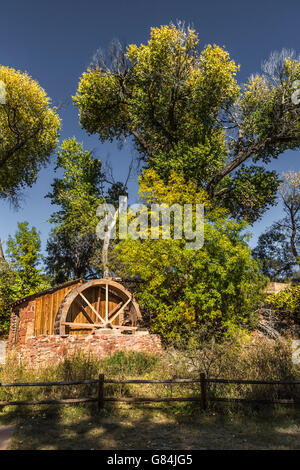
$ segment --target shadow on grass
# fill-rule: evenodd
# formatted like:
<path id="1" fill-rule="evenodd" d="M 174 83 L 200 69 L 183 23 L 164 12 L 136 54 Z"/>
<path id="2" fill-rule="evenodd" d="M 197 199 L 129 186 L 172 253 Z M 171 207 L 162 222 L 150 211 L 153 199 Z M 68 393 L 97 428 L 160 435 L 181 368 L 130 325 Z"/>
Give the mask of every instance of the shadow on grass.
<path id="1" fill-rule="evenodd" d="M 255 407 L 241 410 L 236 408 L 215 407 L 205 413 L 192 406 L 141 406 L 116 408 L 109 405 L 98 414 L 95 404 L 83 406 L 71 406 L 57 407 L 51 406 L 31 407 L 25 410 L 8 408 L 0 414 L 0 424 L 7 424 L 13 421 L 17 423 L 15 433 L 10 445 L 10 449 L 33 449 L 66 450 L 70 449 L 105 450 L 185 450 L 208 449 L 300 449 L 300 440 L 299 409 L 270 408 Z"/>

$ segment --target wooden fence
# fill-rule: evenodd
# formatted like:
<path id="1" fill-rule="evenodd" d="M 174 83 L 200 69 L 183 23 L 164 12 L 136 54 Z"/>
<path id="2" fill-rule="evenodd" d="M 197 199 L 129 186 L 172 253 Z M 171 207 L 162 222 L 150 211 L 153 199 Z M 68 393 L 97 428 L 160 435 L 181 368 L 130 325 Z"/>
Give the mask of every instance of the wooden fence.
<path id="1" fill-rule="evenodd" d="M 201 373 L 199 379 L 194 379 L 190 378 L 157 380 L 137 379 L 119 380 L 121 379 L 105 379 L 104 374 L 100 374 L 98 379 L 69 381 L 47 382 L 4 383 L 0 383 L 0 387 L 40 387 L 63 386 L 86 385 L 97 384 L 97 397 L 73 398 L 53 400 L 9 401 L 0 401 L 0 406 L 25 405 L 53 405 L 80 404 L 90 402 L 97 402 L 98 406 L 98 410 L 104 408 L 105 402 L 139 403 L 156 402 L 199 402 L 204 410 L 208 408 L 208 384 L 231 384 L 254 385 L 274 385 L 291 386 L 300 385 L 300 381 L 271 381 L 228 379 L 219 379 L 207 378 L 205 373 Z M 118 385 L 125 384 L 198 384 L 200 385 L 200 395 L 191 397 L 107 397 L 105 394 L 105 384 L 114 384 Z M 218 398 L 212 397 L 209 401 L 238 402 L 272 403 L 287 404 L 293 404 L 300 403 L 300 400 L 288 399 L 266 400 L 251 400 L 240 398 Z"/>

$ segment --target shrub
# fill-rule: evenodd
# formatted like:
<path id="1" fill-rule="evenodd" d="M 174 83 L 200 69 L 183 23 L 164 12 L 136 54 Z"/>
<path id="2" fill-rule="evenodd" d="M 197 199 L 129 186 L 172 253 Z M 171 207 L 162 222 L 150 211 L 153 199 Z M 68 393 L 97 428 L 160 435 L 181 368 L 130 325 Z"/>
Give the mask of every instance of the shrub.
<path id="1" fill-rule="evenodd" d="M 103 361 L 103 369 L 110 375 L 122 375 L 139 376 L 153 371 L 158 363 L 158 357 L 148 354 L 130 351 L 126 353 L 124 351 L 120 351 L 115 353 L 111 356 Z"/>
<path id="2" fill-rule="evenodd" d="M 268 298 L 268 302 L 274 310 L 281 311 L 289 316 L 294 318 L 300 320 L 300 286 L 295 286 L 282 290 L 277 293 L 272 295 Z"/>
<path id="3" fill-rule="evenodd" d="M 187 184 L 182 175 L 173 174 L 168 185 L 156 173 L 145 171 L 140 181 L 140 196 L 149 204 L 181 204 L 193 204 L 202 202 L 205 207 L 204 244 L 201 249 L 186 249 L 186 239 L 162 239 L 150 239 L 147 232 L 138 239 L 126 239 L 116 244 L 114 251 L 114 271 L 122 275 L 137 278 L 143 281 L 137 297 L 141 305 L 147 312 L 151 312 L 153 321 L 152 329 L 162 335 L 167 342 L 180 338 L 184 327 L 196 328 L 203 324 L 209 324 L 211 328 L 227 331 L 236 326 L 245 328 L 253 325 L 255 318 L 253 312 L 261 300 L 261 295 L 267 280 L 261 273 L 259 265 L 251 256 L 251 250 L 247 244 L 248 236 L 245 232 L 246 223 L 236 221 L 224 210 L 213 208 L 202 191 L 197 191 L 197 185 L 191 181 Z M 174 216 L 171 225 L 174 230 Z"/>
<path id="4" fill-rule="evenodd" d="M 221 341 L 203 330 L 192 333 L 188 341 L 169 348 L 159 358 L 148 354 L 132 352 L 118 352 L 104 360 L 91 356 L 79 354 L 65 358 L 58 365 L 34 370 L 19 364 L 15 358 L 11 358 L 0 373 L 0 382 L 14 382 L 71 381 L 87 379 L 96 379 L 100 373 L 104 373 L 107 379 L 150 379 L 199 378 L 199 374 L 204 371 L 209 378 L 256 380 L 300 380 L 300 368 L 292 362 L 291 342 L 288 338 L 280 341 L 266 340 L 256 340 L 243 334 L 233 337 L 228 337 Z M 252 400 L 282 398 L 300 398 L 300 386 L 288 386 L 217 384 L 209 384 L 209 398 L 244 398 Z M 0 388 L 0 400 L 40 400 L 97 396 L 97 384 L 83 385 L 48 387 Z M 122 397 L 126 396 L 147 397 L 157 396 L 162 397 L 186 397 L 198 395 L 200 391 L 199 383 L 191 385 L 175 384 L 158 385 L 154 384 L 105 384 L 105 396 Z"/>

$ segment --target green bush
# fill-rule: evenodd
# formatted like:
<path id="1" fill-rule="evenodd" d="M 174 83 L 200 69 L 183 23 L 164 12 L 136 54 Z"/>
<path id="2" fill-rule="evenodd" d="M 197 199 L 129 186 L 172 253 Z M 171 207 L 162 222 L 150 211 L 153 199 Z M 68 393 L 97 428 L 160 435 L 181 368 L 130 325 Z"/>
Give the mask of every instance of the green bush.
<path id="1" fill-rule="evenodd" d="M 268 298 L 268 302 L 273 309 L 284 312 L 292 317 L 296 319 L 300 319 L 300 286 L 295 286 L 288 288 L 277 293 L 272 295 Z"/>
<path id="2" fill-rule="evenodd" d="M 124 351 L 120 351 L 115 353 L 111 356 L 103 361 L 103 369 L 110 375 L 122 375 L 139 376 L 153 371 L 158 363 L 158 357 L 148 354 L 130 351 L 126 353 Z"/>

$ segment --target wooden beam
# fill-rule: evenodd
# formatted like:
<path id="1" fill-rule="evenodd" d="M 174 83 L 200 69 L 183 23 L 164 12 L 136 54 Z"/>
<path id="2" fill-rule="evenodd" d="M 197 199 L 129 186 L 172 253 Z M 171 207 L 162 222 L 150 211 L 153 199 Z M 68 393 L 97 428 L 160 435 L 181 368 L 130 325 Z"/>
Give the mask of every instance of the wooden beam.
<path id="1" fill-rule="evenodd" d="M 72 328 L 77 329 L 75 328 L 82 329 L 93 329 L 103 327 L 103 324 L 101 323 L 96 323 L 92 324 L 86 323 L 66 322 L 61 322 L 61 324 L 69 327 Z"/>
<path id="2" fill-rule="evenodd" d="M 81 292 L 78 292 L 79 294 L 82 298 L 92 310 L 96 315 L 102 322 L 103 323 L 105 324 L 105 322 L 102 317 L 101 317 L 97 311 L 92 305 L 85 297 Z"/>
<path id="3" fill-rule="evenodd" d="M 110 312 L 109 313 L 108 317 L 112 316 L 117 310 L 120 310 L 118 309 L 122 306 L 123 302 L 122 300 L 115 308 L 114 306 L 114 309 Z"/>
<path id="4" fill-rule="evenodd" d="M 75 329 L 88 329 L 103 328 L 106 326 L 101 323 L 97 323 L 91 324 L 85 323 L 65 322 L 61 322 L 61 324 Z M 122 331 L 132 330 L 135 331 L 139 328 L 137 327 L 117 325 L 112 328 L 118 329 Z"/>
<path id="5" fill-rule="evenodd" d="M 79 306 L 79 307 L 83 309 L 83 313 L 87 320 L 92 324 L 94 323 L 90 316 L 89 315 L 84 305 L 81 304 L 83 303 L 80 303 L 78 298 L 76 297 L 75 301 Z"/>
<path id="6" fill-rule="evenodd" d="M 123 312 L 128 304 L 132 301 L 132 298 L 129 298 L 126 302 L 121 308 L 121 309 L 114 314 L 110 319 L 109 321 L 110 323 L 116 319 L 114 318 L 117 318 L 122 312 L 123 314 Z"/>
<path id="7" fill-rule="evenodd" d="M 117 325 L 116 326 L 112 326 L 114 327 L 112 328 L 119 329 L 122 331 L 131 330 L 135 331 L 139 328 L 137 327 L 127 326 Z"/>
<path id="8" fill-rule="evenodd" d="M 105 305 L 105 321 L 108 322 L 108 317 L 109 301 L 109 297 L 108 284 L 106 284 L 106 288 Z"/>
<path id="9" fill-rule="evenodd" d="M 101 298 L 101 288 L 100 286 L 98 290 L 98 295 L 97 306 L 96 308 L 99 314 L 100 314 Z"/>

